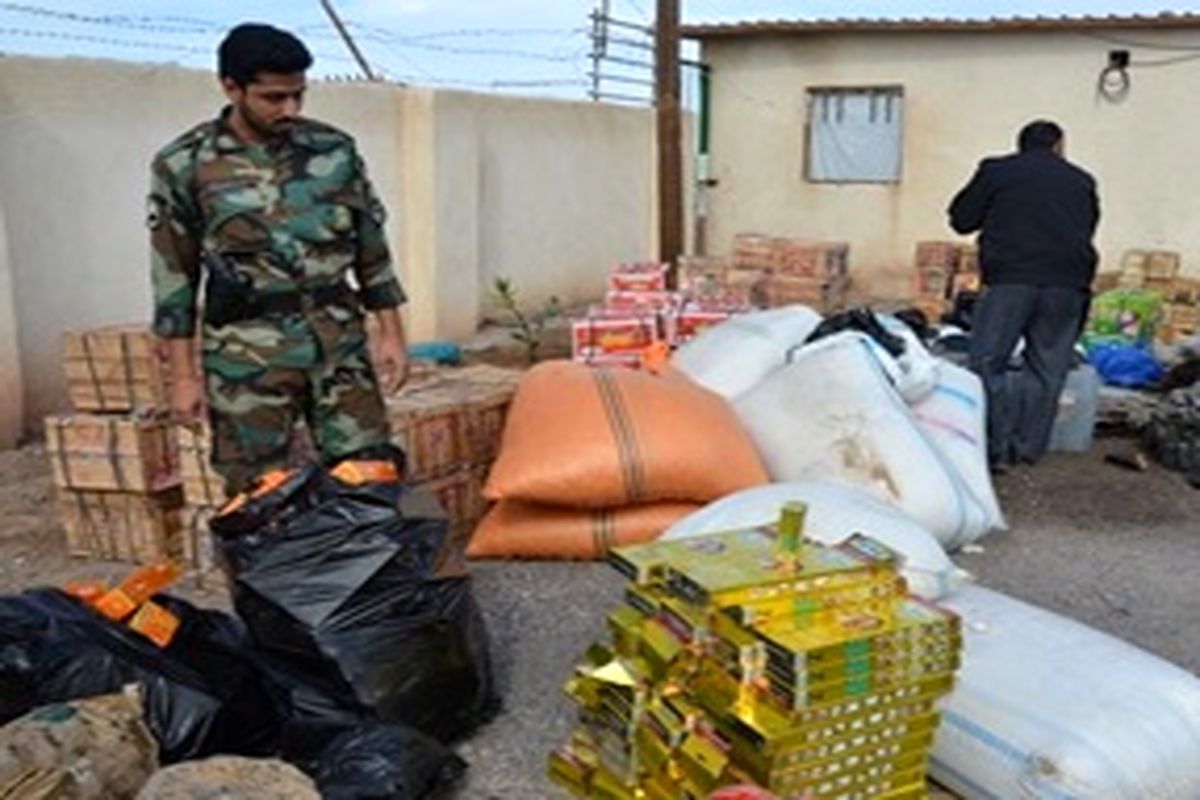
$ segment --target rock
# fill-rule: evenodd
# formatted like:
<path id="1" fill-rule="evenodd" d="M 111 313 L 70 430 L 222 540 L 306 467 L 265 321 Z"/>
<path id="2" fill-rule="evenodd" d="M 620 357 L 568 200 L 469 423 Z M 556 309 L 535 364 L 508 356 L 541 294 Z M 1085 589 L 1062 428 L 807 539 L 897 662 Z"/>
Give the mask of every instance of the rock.
<path id="1" fill-rule="evenodd" d="M 181 763 L 160 771 L 153 776 L 137 796 L 136 800 L 320 800 L 320 795 L 312 781 L 295 767 L 280 761 L 221 756 L 199 761 Z"/>

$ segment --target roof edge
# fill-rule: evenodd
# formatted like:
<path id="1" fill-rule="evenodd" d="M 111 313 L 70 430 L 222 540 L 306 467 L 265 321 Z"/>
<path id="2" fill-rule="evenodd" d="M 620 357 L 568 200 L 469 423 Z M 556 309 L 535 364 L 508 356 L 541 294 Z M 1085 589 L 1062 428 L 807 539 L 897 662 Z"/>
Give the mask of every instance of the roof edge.
<path id="1" fill-rule="evenodd" d="M 707 39 L 773 35 L 805 35 L 839 33 L 940 32 L 1008 32 L 1137 29 L 1173 29 L 1200 28 L 1200 13 L 1182 13 L 1164 12 L 1156 15 L 1125 15 L 991 18 L 984 19 L 916 18 L 885 19 L 867 18 L 843 18 L 804 20 L 773 20 L 687 25 L 681 26 L 681 36 L 693 39 Z"/>

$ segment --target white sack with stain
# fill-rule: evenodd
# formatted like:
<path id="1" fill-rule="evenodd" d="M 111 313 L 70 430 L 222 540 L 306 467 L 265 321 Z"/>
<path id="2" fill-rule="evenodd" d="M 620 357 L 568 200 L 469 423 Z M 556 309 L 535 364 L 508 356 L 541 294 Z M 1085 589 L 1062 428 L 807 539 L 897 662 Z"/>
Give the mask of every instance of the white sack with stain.
<path id="1" fill-rule="evenodd" d="M 755 442 L 774 482 L 822 480 L 861 488 L 904 511 L 949 550 L 978 539 L 992 528 L 995 520 L 978 501 L 938 446 L 918 428 L 911 412 L 872 352 L 875 343 L 862 333 L 844 332 L 813 343 L 794 353 L 792 362 L 768 375 L 760 384 L 732 403 L 742 423 Z"/>
<path id="2" fill-rule="evenodd" d="M 1200 679 L 1179 667 L 1125 642 L 1058 615 L 977 586 L 970 586 L 941 601 L 963 617 L 965 655 L 955 690 L 943 703 L 942 719 L 932 752 L 931 775 L 949 788 L 966 798 L 1009 800 L 1028 797 L 1040 800 L 1195 800 L 1200 797 Z"/>

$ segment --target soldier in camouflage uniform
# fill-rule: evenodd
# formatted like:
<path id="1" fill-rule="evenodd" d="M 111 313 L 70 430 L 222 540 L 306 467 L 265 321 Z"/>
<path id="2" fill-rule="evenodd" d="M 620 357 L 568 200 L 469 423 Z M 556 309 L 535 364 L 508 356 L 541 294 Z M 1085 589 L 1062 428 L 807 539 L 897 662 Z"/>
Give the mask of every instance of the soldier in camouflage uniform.
<path id="1" fill-rule="evenodd" d="M 213 434 L 212 463 L 231 492 L 243 489 L 266 470 L 286 465 L 293 425 L 302 417 L 327 463 L 388 442 L 389 434 L 380 388 L 368 352 L 362 309 L 377 316 L 381 333 L 376 352 L 385 390 L 395 391 L 408 372 L 403 329 L 398 309 L 405 297 L 393 273 L 383 229 L 384 212 L 369 183 L 352 138 L 337 129 L 299 116 L 311 55 L 291 34 L 263 25 L 241 25 L 229 33 L 219 50 L 221 84 L 231 103 L 217 119 L 195 127 L 164 147 L 154 158 L 149 206 L 156 333 L 167 341 L 172 373 L 172 411 L 181 422 L 194 424 L 206 403 Z M 205 283 L 200 370 L 193 345 L 201 280 Z M 357 292 L 346 281 L 353 276 Z"/>

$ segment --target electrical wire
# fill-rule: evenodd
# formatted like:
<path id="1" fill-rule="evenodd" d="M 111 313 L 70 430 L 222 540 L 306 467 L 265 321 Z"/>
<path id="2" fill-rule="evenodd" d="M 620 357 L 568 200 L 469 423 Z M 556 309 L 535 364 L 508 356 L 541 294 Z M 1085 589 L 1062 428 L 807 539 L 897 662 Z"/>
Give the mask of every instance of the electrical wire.
<path id="1" fill-rule="evenodd" d="M 1112 44 L 1116 44 L 1128 47 L 1151 50 L 1195 52 L 1200 52 L 1200 44 L 1190 45 L 1175 45 L 1162 43 L 1138 41 L 1091 31 L 1079 31 L 1079 35 Z"/>

